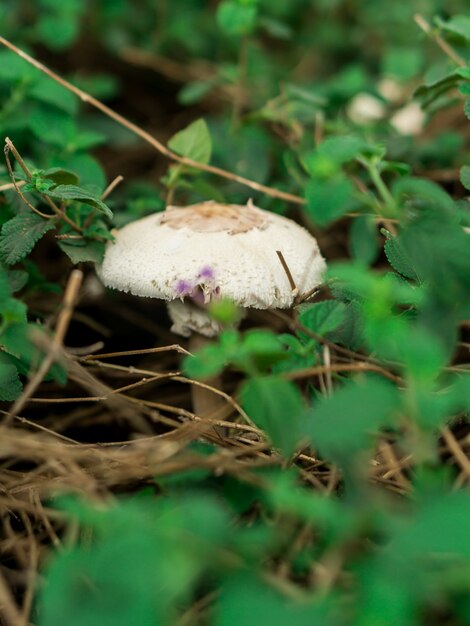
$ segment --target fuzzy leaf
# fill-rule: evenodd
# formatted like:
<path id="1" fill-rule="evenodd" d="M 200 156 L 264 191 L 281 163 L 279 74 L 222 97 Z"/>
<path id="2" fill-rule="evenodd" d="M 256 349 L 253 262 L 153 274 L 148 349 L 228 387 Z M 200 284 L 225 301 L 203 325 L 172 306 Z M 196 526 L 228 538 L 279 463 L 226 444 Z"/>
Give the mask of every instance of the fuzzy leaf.
<path id="1" fill-rule="evenodd" d="M 470 17 L 467 15 L 455 15 L 447 21 L 437 18 L 436 21 L 440 27 L 444 30 L 461 37 L 467 40 L 470 40 Z"/>
<path id="2" fill-rule="evenodd" d="M 65 252 L 74 265 L 83 262 L 101 263 L 104 253 L 105 244 L 101 242 L 95 241 L 88 242 L 83 245 L 72 244 L 65 241 L 60 241 L 58 244 L 62 251 Z"/>
<path id="3" fill-rule="evenodd" d="M 311 180 L 307 185 L 306 189 L 307 211 L 309 215 L 315 223 L 321 226 L 325 226 L 343 215 L 351 209 L 353 205 L 354 189 L 353 184 L 342 174 L 327 180 Z"/>
<path id="4" fill-rule="evenodd" d="M 391 423 L 391 417 L 398 408 L 400 403 L 399 391 L 390 383 L 377 377 L 365 376 L 357 380 L 348 382 L 331 396 L 321 398 L 311 411 L 311 420 L 309 420 L 309 428 L 313 445 L 329 459 L 342 464 L 359 452 L 369 447 L 372 443 L 371 436 L 377 432 L 380 428 Z"/>
<path id="5" fill-rule="evenodd" d="M 323 336 L 339 327 L 343 323 L 346 308 L 344 303 L 334 300 L 328 300 L 317 303 L 302 305 L 299 320 L 307 328 L 318 335 Z"/>
<path id="6" fill-rule="evenodd" d="M 0 260 L 9 265 L 15 264 L 29 254 L 36 244 L 43 236 L 48 231 L 54 228 L 55 224 L 54 220 L 47 220 L 40 217 L 36 214 L 32 212 L 25 212 L 19 214 L 4 224 L 1 231 L 0 238 Z"/>
<path id="7" fill-rule="evenodd" d="M 57 167 L 53 167 L 55 168 L 50 168 L 42 172 L 43 178 L 51 180 L 57 185 L 78 185 L 79 181 L 78 176 L 74 173 L 68 170 Z"/>
<path id="8" fill-rule="evenodd" d="M 217 12 L 217 21 L 222 30 L 229 35 L 238 36 L 243 36 L 252 32 L 256 26 L 257 12 L 257 6 L 253 3 L 243 3 L 230 0 L 224 0 L 219 6 Z"/>
<path id="9" fill-rule="evenodd" d="M 411 261 L 403 248 L 398 241 L 396 237 L 391 236 L 385 241 L 384 251 L 391 266 L 401 275 L 413 280 L 419 281 L 419 278 L 412 266 Z"/>
<path id="10" fill-rule="evenodd" d="M 265 431 L 275 447 L 281 449 L 286 455 L 290 455 L 303 438 L 304 430 L 304 420 L 305 412 L 301 394 L 294 384 L 276 376 L 255 377 L 247 381 L 242 388 L 241 393 L 242 402 L 245 409 L 259 427 Z"/>
<path id="11" fill-rule="evenodd" d="M 470 165 L 466 165 L 461 168 L 460 173 L 460 180 L 463 186 L 468 190 L 470 190 Z"/>
<path id="12" fill-rule="evenodd" d="M 92 206 L 100 211 L 110 219 L 113 217 L 113 213 L 105 203 L 101 201 L 99 197 L 93 193 L 75 185 L 62 184 L 47 192 L 49 196 L 63 200 L 68 200 L 81 202 Z"/>
<path id="13" fill-rule="evenodd" d="M 0 353 L 0 401 L 12 401 L 16 399 L 22 391 L 22 385 L 19 378 L 17 370 L 9 358 L 6 354 Z"/>

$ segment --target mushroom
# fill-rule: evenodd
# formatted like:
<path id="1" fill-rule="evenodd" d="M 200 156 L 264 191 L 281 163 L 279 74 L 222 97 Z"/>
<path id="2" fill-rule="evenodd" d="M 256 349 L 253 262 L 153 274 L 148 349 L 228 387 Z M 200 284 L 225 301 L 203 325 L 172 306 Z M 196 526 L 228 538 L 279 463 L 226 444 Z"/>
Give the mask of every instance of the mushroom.
<path id="1" fill-rule="evenodd" d="M 169 206 L 166 210 L 135 221 L 115 232 L 115 240 L 108 244 L 102 265 L 98 270 L 101 279 L 106 286 L 143 297 L 158 298 L 167 301 L 169 314 L 173 323 L 172 331 L 189 338 L 189 349 L 193 351 L 201 345 L 202 337 L 207 342 L 221 331 L 221 327 L 207 312 L 206 305 L 216 298 L 228 298 L 241 307 L 258 309 L 285 308 L 292 306 L 298 292 L 309 292 L 321 283 L 325 262 L 320 253 L 316 240 L 302 227 L 288 218 L 257 208 L 250 200 L 246 206 L 223 204 L 213 201 L 203 202 L 186 207 Z M 202 415 L 209 412 L 208 396 L 218 399 L 204 389 L 193 385 L 193 401 L 195 413 Z"/>

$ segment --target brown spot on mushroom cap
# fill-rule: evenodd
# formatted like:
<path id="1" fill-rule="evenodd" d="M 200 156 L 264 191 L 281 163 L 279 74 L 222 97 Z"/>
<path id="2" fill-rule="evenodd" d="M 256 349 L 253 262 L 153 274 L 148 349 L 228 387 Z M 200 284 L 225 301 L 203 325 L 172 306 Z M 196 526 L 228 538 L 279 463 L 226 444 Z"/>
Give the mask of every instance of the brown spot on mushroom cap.
<path id="1" fill-rule="evenodd" d="M 239 234 L 255 229 L 264 229 L 268 223 L 262 211 L 249 202 L 247 206 L 222 204 L 214 201 L 206 201 L 187 207 L 168 207 L 160 223 L 175 229 L 189 228 L 196 232 L 220 232 L 224 231 L 230 234 Z"/>

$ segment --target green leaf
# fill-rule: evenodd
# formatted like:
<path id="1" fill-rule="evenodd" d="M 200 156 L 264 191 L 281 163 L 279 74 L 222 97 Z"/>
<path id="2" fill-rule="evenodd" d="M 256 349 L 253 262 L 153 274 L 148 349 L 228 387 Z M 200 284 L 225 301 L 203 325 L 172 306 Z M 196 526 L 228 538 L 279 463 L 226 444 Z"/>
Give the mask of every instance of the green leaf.
<path id="1" fill-rule="evenodd" d="M 10 287 L 12 293 L 19 291 L 25 286 L 28 281 L 28 272 L 21 270 L 10 270 L 7 275 L 8 280 Z M 0 303 L 2 300 L 1 287 L 0 285 Z"/>
<path id="2" fill-rule="evenodd" d="M 329 339 L 352 350 L 356 351 L 360 348 L 364 341 L 364 315 L 362 309 L 358 303 L 354 301 L 346 305 L 343 323 L 335 330 L 330 333 Z"/>
<path id="3" fill-rule="evenodd" d="M 326 300 L 318 303 L 301 305 L 299 319 L 302 325 L 318 335 L 323 336 L 336 329 L 343 323 L 345 314 L 346 307 L 344 303 L 336 300 Z"/>
<path id="4" fill-rule="evenodd" d="M 462 79 L 461 75 L 458 70 L 453 70 L 444 76 L 420 86 L 415 92 L 415 96 L 420 97 L 425 107 L 429 105 L 442 95 L 448 92 L 452 88 L 456 86 Z"/>
<path id="5" fill-rule="evenodd" d="M 15 366 L 7 355 L 1 352 L 0 353 L 0 401 L 13 401 L 22 393 L 22 385 L 19 378 L 17 370 Z"/>
<path id="6" fill-rule="evenodd" d="M 312 180 L 308 182 L 306 189 L 306 197 L 307 203 L 306 208 L 307 214 L 311 217 L 314 222 L 320 226 L 325 226 L 339 218 L 352 209 L 355 203 L 354 198 L 355 191 L 352 182 L 345 176 L 339 175 L 327 180 Z"/>
<path id="7" fill-rule="evenodd" d="M 245 382 L 240 392 L 244 408 L 259 428 L 265 431 L 275 447 L 280 449 L 287 456 L 293 453 L 303 438 L 305 431 L 305 409 L 301 394 L 294 384 L 276 376 L 256 377 Z"/>
<path id="8" fill-rule="evenodd" d="M 100 211 L 110 219 L 113 217 L 113 213 L 105 203 L 101 201 L 99 197 L 95 194 L 75 185 L 66 184 L 62 184 L 47 192 L 49 196 L 63 200 L 69 200 L 81 202 L 92 206 Z"/>
<path id="9" fill-rule="evenodd" d="M 0 238 L 0 259 L 8 265 L 16 263 L 29 254 L 36 244 L 44 235 L 47 232 L 55 227 L 55 221 L 44 219 L 32 212 L 25 212 L 19 214 L 4 224 L 1 231 Z"/>
<path id="10" fill-rule="evenodd" d="M 76 115 L 79 105 L 79 101 L 75 95 L 48 77 L 41 76 L 33 86 L 28 91 L 29 96 L 39 101 L 56 107 L 68 114 L 72 116 Z"/>
<path id="11" fill-rule="evenodd" d="M 203 164 L 208 164 L 210 160 L 212 149 L 212 143 L 210 133 L 206 123 L 204 119 L 198 119 L 192 123 L 185 129 L 175 134 L 168 142 L 168 147 L 175 152 L 183 156 Z"/>
<path id="12" fill-rule="evenodd" d="M 387 239 L 384 246 L 384 250 L 387 258 L 390 264 L 398 273 L 408 278 L 419 282 L 419 278 L 416 272 L 412 266 L 411 260 L 397 238 L 387 233 Z"/>
<path id="13" fill-rule="evenodd" d="M 332 626 L 333 622 L 329 617 L 322 603 L 317 601 L 315 604 L 296 601 L 288 597 L 261 580 L 252 573 L 244 572 L 240 574 L 232 576 L 225 581 L 222 589 L 221 596 L 216 605 L 213 626 L 251 626 L 255 624 L 266 626 L 285 626 L 289 624 L 297 626 Z"/>
<path id="14" fill-rule="evenodd" d="M 56 185 L 78 185 L 79 181 L 78 177 L 75 173 L 65 169 L 57 167 L 53 167 L 46 170 L 42 172 L 42 177 L 46 179 L 52 180 Z"/>
<path id="15" fill-rule="evenodd" d="M 178 94 L 178 102 L 186 106 L 197 103 L 201 100 L 213 89 L 216 84 L 215 80 L 199 80 L 186 83 L 181 89 Z"/>
<path id="16" fill-rule="evenodd" d="M 365 215 L 357 217 L 353 220 L 350 230 L 350 235 L 349 246 L 353 257 L 357 260 L 369 265 L 373 263 L 376 259 L 380 250 L 379 241 L 377 234 L 377 226 L 373 217 Z"/>
<path id="17" fill-rule="evenodd" d="M 233 36 L 245 36 L 253 32 L 256 26 L 258 11 L 257 7 L 255 3 L 245 3 L 229 0 L 225 0 L 219 4 L 217 11 L 217 21 L 222 30 L 227 34 Z"/>
<path id="18" fill-rule="evenodd" d="M 8 271 L 0 263 L 0 303 L 3 304 L 11 296 L 12 290 Z M 1 313 L 2 308 L 0 312 Z"/>
<path id="19" fill-rule="evenodd" d="M 360 137 L 353 135 L 344 135 L 340 136 L 332 137 L 327 138 L 321 142 L 316 152 L 330 159 L 337 165 L 341 165 L 354 159 L 367 150 L 368 144 Z"/>
<path id="20" fill-rule="evenodd" d="M 70 500 L 63 503 L 71 515 L 89 530 L 93 540 L 56 553 L 44 572 L 45 580 L 39 591 L 37 626 L 60 624 L 70 626 L 152 626 L 158 624 L 176 624 L 178 617 L 176 607 L 185 604 L 192 595 L 199 577 L 219 562 L 217 550 L 227 541 L 232 531 L 230 522 L 224 508 L 209 494 L 189 494 L 182 500 L 144 496 L 119 501 L 110 506 L 93 507 L 88 504 Z"/>
<path id="21" fill-rule="evenodd" d="M 455 209 L 453 200 L 442 187 L 431 181 L 426 179 L 411 177 L 403 177 L 395 182 L 391 188 L 393 196 L 398 204 L 409 210 L 425 212 L 438 211 L 450 215 L 454 213 Z"/>
<path id="22" fill-rule="evenodd" d="M 382 427 L 393 425 L 393 418 L 400 407 L 400 395 L 397 389 L 390 383 L 380 378 L 371 376 L 362 376 L 347 383 L 335 392 L 332 396 L 320 398 L 310 411 L 309 428 L 312 444 L 316 448 L 327 458 L 342 465 L 348 464 L 357 453 L 372 446 L 374 442 L 373 436 L 377 434 Z"/>
<path id="23" fill-rule="evenodd" d="M 78 153 L 62 155 L 61 157 L 54 160 L 55 164 L 57 164 L 68 170 L 70 170 L 76 173 L 81 181 L 86 181 L 87 185 L 95 187 L 101 190 L 104 190 L 106 185 L 106 178 L 103 169 L 100 164 L 95 158 L 88 154 Z"/>
<path id="24" fill-rule="evenodd" d="M 70 140 L 76 136 L 78 132 L 74 118 L 67 113 L 49 105 L 36 103 L 35 112 L 28 122 L 32 132 L 40 141 L 44 141 L 47 137 L 47 143 L 58 148 L 64 149 Z"/>
<path id="25" fill-rule="evenodd" d="M 470 17 L 467 15 L 453 15 L 449 20 L 445 21 L 438 17 L 435 20 L 438 25 L 444 30 L 465 39 L 470 40 Z"/>
<path id="26" fill-rule="evenodd" d="M 470 190 L 470 165 L 466 165 L 461 168 L 460 173 L 460 180 L 465 189 Z"/>
<path id="27" fill-rule="evenodd" d="M 36 25 L 37 33 L 50 48 L 55 51 L 62 51 L 71 45 L 78 35 L 79 29 L 79 24 L 78 20 L 66 15 L 47 15 L 38 20 Z"/>
<path id="28" fill-rule="evenodd" d="M 83 245 L 74 244 L 64 241 L 60 241 L 58 244 L 62 251 L 69 257 L 73 264 L 77 264 L 83 262 L 101 263 L 103 259 L 105 249 L 105 245 L 103 242 L 93 241 L 84 242 Z"/>

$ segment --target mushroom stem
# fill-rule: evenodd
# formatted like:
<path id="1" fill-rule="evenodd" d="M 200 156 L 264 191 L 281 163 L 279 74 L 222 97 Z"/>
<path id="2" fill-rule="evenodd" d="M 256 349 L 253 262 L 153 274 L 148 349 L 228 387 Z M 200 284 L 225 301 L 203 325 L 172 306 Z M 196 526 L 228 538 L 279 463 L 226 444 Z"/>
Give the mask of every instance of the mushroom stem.
<path id="1" fill-rule="evenodd" d="M 219 395 L 205 388 L 198 385 L 192 385 L 192 398 L 193 410 L 196 415 L 200 417 L 218 420 L 227 418 L 231 410 L 226 401 Z M 211 343 L 211 339 L 203 336 L 193 331 L 189 339 L 189 349 L 191 353 L 194 353 Z M 220 375 L 215 375 L 203 380 L 206 384 L 219 389 L 222 387 L 222 379 Z M 226 428 L 216 427 L 217 432 L 226 436 Z"/>

